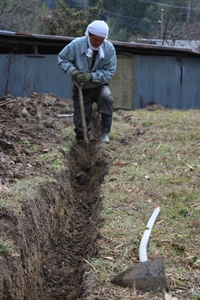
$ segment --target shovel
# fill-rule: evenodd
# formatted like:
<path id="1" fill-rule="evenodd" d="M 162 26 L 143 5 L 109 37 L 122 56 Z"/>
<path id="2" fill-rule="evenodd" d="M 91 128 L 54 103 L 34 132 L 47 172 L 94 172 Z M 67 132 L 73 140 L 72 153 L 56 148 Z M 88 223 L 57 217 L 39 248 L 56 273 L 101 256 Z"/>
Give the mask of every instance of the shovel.
<path id="1" fill-rule="evenodd" d="M 160 207 L 157 207 L 154 211 L 152 215 L 147 224 L 147 228 L 144 233 L 140 244 L 139 251 L 139 258 L 140 262 L 138 265 L 130 267 L 124 271 L 114 277 L 111 281 L 113 284 L 124 287 L 129 287 L 131 288 L 135 286 L 136 289 L 146 291 L 156 291 L 156 290 L 160 291 L 168 289 L 166 277 L 165 272 L 164 258 L 162 256 L 148 261 L 146 250 L 151 231 L 155 221 L 160 211 Z"/>
<path id="2" fill-rule="evenodd" d="M 87 130 L 85 118 L 84 104 L 83 100 L 82 87 L 83 86 L 79 85 L 74 81 L 74 82 L 78 89 L 79 97 L 79 101 L 81 114 L 82 126 L 84 141 L 86 148 L 88 151 L 89 144 L 90 142 L 87 135 Z"/>

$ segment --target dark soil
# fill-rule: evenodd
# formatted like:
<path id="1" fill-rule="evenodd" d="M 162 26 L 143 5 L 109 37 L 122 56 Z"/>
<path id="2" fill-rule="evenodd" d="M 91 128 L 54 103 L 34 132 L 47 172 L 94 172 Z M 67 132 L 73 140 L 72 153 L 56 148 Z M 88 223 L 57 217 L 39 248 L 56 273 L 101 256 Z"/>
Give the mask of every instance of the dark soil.
<path id="1" fill-rule="evenodd" d="M 58 98 L 54 95 L 32 94 L 30 98 L 15 98 L 8 96 L 0 99 L 0 222 L 1 240 L 8 243 L 11 247 L 9 252 L 0 256 L 1 271 L 0 288 L 0 300 L 31 300 L 80 299 L 84 294 L 85 285 L 82 279 L 87 266 L 86 262 L 88 258 L 98 255 L 96 244 L 98 236 L 98 229 L 102 224 L 103 220 L 99 217 L 101 208 L 100 186 L 109 167 L 109 158 L 105 156 L 103 150 L 98 145 L 98 125 L 96 129 L 97 141 L 92 143 L 87 151 L 83 144 L 74 144 L 73 139 L 73 124 L 72 119 L 73 107 L 71 101 Z M 55 168 L 56 159 L 51 155 L 56 148 L 59 153 L 59 169 Z M 67 143 L 71 144 L 69 152 L 64 149 Z M 71 136 L 67 133 L 66 128 L 71 128 Z M 67 114 L 70 116 L 60 117 L 59 114 Z M 44 154 L 46 159 L 40 159 Z"/>

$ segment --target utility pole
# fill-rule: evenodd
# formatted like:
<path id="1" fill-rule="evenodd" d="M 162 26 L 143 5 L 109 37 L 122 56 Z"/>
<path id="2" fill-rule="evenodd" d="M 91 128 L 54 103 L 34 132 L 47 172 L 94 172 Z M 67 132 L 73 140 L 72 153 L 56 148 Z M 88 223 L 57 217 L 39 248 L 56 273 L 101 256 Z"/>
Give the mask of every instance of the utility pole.
<path id="1" fill-rule="evenodd" d="M 187 23 L 189 23 L 190 16 L 191 6 L 191 0 L 188 1 L 188 6 L 187 19 Z"/>
<path id="2" fill-rule="evenodd" d="M 163 38 L 163 21 L 164 9 L 161 9 L 161 42 Z"/>
<path id="3" fill-rule="evenodd" d="M 88 7 L 88 0 L 84 0 L 84 12 L 86 12 Z"/>

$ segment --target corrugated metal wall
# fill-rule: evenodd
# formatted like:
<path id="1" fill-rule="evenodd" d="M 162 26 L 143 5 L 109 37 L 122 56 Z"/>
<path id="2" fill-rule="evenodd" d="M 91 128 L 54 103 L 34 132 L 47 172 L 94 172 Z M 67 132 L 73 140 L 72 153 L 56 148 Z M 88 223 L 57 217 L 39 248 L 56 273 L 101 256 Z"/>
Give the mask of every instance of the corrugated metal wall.
<path id="1" fill-rule="evenodd" d="M 67 99 L 71 99 L 72 91 L 72 83 L 69 76 L 65 74 L 57 65 L 57 55 L 53 55 L 35 56 L 18 54 L 12 55 L 8 55 L 0 54 L 0 68 L 1 72 L 0 77 L 0 97 L 9 94 L 13 95 L 14 97 L 21 96 L 23 97 L 28 96 L 33 92 L 40 93 L 52 93 Z"/>
<path id="2" fill-rule="evenodd" d="M 174 56 L 145 56 L 137 55 L 135 58 L 135 80 L 134 103 L 134 109 L 146 107 L 150 103 L 155 103 L 163 105 L 163 106 L 178 109 L 200 109 L 200 58 L 196 57 L 183 57 L 178 59 Z"/>
<path id="3" fill-rule="evenodd" d="M 118 55 L 118 62 L 117 71 L 111 82 L 111 90 L 116 101 L 115 102 L 115 107 L 134 109 L 144 108 L 151 103 L 156 103 L 167 107 L 179 109 L 200 109 L 200 57 L 183 57 L 178 59 L 174 56 L 154 56 L 134 55 L 132 56 Z M 67 99 L 72 99 L 72 83 L 70 77 L 63 72 L 57 65 L 57 55 L 32 56 L 20 54 L 20 55 L 0 54 L 0 97 L 11 93 L 14 97 L 19 96 L 30 96 L 31 92 L 42 93 L 52 93 Z"/>

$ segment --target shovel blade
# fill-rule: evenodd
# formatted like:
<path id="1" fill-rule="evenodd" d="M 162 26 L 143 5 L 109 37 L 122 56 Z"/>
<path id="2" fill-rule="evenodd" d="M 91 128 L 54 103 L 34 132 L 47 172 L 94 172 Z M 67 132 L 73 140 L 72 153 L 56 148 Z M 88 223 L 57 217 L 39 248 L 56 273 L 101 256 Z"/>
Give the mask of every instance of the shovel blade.
<path id="1" fill-rule="evenodd" d="M 166 290 L 168 289 L 166 277 L 165 273 L 164 258 L 162 257 L 157 257 L 157 258 L 140 263 L 138 265 L 130 267 L 121 273 L 115 276 L 111 281 L 113 284 L 124 287 L 131 287 L 135 286 L 136 289 L 145 291 Z"/>

